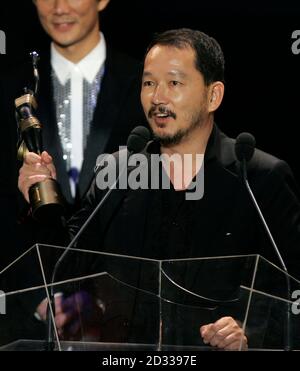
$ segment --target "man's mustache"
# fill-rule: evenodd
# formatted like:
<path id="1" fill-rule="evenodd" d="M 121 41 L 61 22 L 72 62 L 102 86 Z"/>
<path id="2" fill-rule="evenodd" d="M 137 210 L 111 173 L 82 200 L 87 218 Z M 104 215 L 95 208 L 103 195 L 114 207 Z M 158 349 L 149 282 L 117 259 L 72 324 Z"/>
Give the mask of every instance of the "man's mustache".
<path id="1" fill-rule="evenodd" d="M 148 118 L 152 118 L 154 114 L 155 115 L 159 113 L 161 114 L 165 114 L 173 118 L 174 119 L 176 119 L 176 114 L 172 111 L 167 108 L 168 107 L 163 106 L 159 106 L 159 107 L 154 106 L 152 107 L 151 107 L 148 113 Z"/>

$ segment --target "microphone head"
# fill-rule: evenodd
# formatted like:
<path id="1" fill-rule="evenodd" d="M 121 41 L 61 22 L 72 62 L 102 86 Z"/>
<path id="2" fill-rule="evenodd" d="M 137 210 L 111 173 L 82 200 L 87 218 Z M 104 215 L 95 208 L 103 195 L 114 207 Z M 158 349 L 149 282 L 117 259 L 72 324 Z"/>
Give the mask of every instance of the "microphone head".
<path id="1" fill-rule="evenodd" d="M 238 135 L 235 145 L 235 153 L 238 160 L 241 161 L 245 160 L 248 162 L 252 157 L 253 156 L 256 143 L 255 139 L 253 135 L 245 132 Z"/>
<path id="2" fill-rule="evenodd" d="M 150 140 L 151 138 L 150 132 L 146 127 L 142 126 L 138 126 L 133 129 L 128 138 L 127 143 L 127 148 L 129 152 L 134 153 L 138 153 L 142 151 Z"/>

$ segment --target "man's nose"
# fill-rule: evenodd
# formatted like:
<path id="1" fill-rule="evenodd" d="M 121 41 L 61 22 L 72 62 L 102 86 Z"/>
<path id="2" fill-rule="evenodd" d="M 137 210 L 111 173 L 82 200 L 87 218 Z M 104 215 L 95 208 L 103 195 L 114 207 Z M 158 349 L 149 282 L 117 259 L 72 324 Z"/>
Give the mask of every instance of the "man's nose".
<path id="1" fill-rule="evenodd" d="M 68 13 L 70 9 L 70 5 L 72 1 L 68 0 L 54 0 L 54 2 L 53 6 L 55 14 L 61 15 L 62 14 Z"/>
<path id="2" fill-rule="evenodd" d="M 168 102 L 167 93 L 165 89 L 162 85 L 157 85 L 153 93 L 152 98 L 152 102 L 154 105 L 167 104 Z"/>

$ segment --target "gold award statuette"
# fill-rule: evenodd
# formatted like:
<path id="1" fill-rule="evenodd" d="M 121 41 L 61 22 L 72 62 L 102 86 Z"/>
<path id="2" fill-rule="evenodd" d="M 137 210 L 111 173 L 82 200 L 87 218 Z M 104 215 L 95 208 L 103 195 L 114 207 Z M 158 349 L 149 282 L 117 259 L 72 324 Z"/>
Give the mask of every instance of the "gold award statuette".
<path id="1" fill-rule="evenodd" d="M 23 158 L 26 152 L 28 151 L 36 153 L 39 155 L 43 152 L 42 131 L 42 126 L 38 119 L 35 117 L 34 112 L 37 108 L 37 104 L 34 93 L 25 88 L 25 94 L 15 100 L 16 113 L 21 141 L 18 150 L 18 156 Z M 38 220 L 43 219 L 49 219 L 63 214 L 64 210 L 64 202 L 59 185 L 53 178 L 47 178 L 46 180 L 37 183 L 32 186 L 29 191 L 29 196 L 33 217 Z M 36 85 L 35 88 L 35 94 L 37 93 L 38 85 L 38 79 L 37 62 L 38 56 L 36 52 L 31 53 L 33 61 L 34 73 Z"/>

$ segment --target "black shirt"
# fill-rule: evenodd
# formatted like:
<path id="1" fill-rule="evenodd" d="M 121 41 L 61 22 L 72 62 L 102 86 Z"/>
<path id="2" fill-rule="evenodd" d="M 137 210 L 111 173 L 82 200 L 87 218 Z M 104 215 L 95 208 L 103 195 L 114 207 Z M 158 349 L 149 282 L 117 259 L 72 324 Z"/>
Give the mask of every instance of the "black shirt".
<path id="1" fill-rule="evenodd" d="M 192 202 L 185 200 L 186 191 L 176 191 L 171 183 L 170 189 L 153 190 L 149 197 L 148 210 L 146 218 L 144 245 L 144 255 L 158 259 L 168 259 L 174 257 L 179 258 L 189 256 L 188 251 L 191 246 L 191 241 L 192 235 L 189 229 L 189 220 L 193 217 L 197 205 L 197 201 Z"/>

